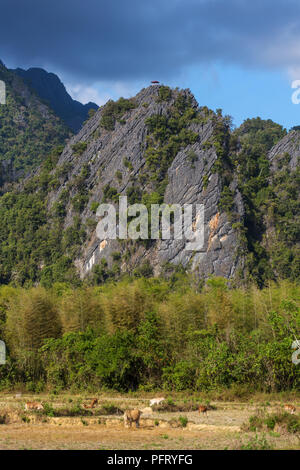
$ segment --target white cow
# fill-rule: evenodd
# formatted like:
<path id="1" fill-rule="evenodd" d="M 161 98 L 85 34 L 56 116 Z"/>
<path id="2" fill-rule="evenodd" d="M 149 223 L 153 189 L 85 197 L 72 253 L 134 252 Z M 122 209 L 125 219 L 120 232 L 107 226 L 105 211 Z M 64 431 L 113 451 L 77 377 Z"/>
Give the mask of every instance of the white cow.
<path id="1" fill-rule="evenodd" d="M 150 407 L 155 406 L 153 405 L 158 405 L 164 401 L 165 401 L 165 398 L 163 397 L 159 397 L 161 398 L 155 398 L 150 400 Z"/>

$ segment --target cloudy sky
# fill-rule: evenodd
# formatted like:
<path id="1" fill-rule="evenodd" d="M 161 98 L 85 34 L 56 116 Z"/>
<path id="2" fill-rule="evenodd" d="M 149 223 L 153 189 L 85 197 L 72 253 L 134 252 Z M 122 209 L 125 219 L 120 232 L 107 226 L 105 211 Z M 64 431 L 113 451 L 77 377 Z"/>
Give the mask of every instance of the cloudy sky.
<path id="1" fill-rule="evenodd" d="M 231 114 L 237 126 L 246 118 L 258 116 L 273 119 L 288 128 L 300 124 L 300 106 L 292 103 L 292 81 L 300 78 L 300 0 L 50 0 L 0 0 L 0 58 L 9 68 L 38 66 L 58 74 L 73 97 L 83 102 L 91 100 L 102 104 L 110 98 L 126 97 L 131 96 L 155 79 L 171 86 L 190 88 L 201 105 L 206 105 L 212 108 L 223 108 L 225 114 Z"/>

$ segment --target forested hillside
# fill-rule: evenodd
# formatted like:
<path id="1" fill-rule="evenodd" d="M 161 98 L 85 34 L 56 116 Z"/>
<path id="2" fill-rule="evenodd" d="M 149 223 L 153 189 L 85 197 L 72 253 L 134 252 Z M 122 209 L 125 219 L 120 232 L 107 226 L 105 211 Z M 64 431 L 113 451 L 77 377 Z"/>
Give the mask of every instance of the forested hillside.
<path id="1" fill-rule="evenodd" d="M 54 113 L 23 81 L 20 77 L 10 71 L 0 62 L 0 80 L 4 81 L 6 85 L 6 105 L 0 105 L 0 184 L 25 174 L 33 168 L 35 168 L 44 160 L 51 150 L 59 145 L 64 145 L 67 139 L 71 136 L 71 132 L 66 126 Z"/>

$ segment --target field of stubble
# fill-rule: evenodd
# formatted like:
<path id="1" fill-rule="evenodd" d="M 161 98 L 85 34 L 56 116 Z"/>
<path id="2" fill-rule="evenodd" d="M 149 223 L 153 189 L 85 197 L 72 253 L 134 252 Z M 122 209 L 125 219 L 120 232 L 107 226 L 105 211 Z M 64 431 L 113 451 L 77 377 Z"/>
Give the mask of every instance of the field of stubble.
<path id="1" fill-rule="evenodd" d="M 2 394 L 0 398 L 0 450 L 9 449 L 66 449 L 115 450 L 128 449 L 143 450 L 148 449 L 155 450 L 240 449 L 244 448 L 251 449 L 300 449 L 300 434 L 291 433 L 278 426 L 274 430 L 266 429 L 254 432 L 246 428 L 250 417 L 258 414 L 282 412 L 284 403 L 279 396 L 271 400 L 253 398 L 242 401 L 210 401 L 207 415 L 199 414 L 196 410 L 188 412 L 189 404 L 195 408 L 204 401 L 195 397 L 182 394 L 168 399 L 168 403 L 180 406 L 188 411 L 151 411 L 148 400 L 154 396 L 108 394 L 80 395 L 63 394 L 59 396 L 48 395 Z M 121 411 L 131 408 L 138 408 L 143 411 L 139 428 L 125 428 Z M 35 400 L 46 405 L 46 412 L 26 412 L 24 408 L 25 402 Z M 98 397 L 98 405 L 92 410 L 86 411 L 83 407 L 83 403 L 88 403 L 94 397 Z M 300 408 L 300 396 L 294 395 L 288 399 L 297 407 L 298 415 Z"/>

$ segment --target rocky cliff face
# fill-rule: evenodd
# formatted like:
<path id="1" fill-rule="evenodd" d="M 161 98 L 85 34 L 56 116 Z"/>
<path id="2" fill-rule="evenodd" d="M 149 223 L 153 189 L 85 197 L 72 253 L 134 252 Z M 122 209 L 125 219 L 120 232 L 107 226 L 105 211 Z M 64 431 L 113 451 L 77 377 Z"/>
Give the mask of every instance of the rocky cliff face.
<path id="1" fill-rule="evenodd" d="M 164 189 L 159 202 L 170 204 L 204 204 L 205 212 L 205 240 L 203 248 L 198 252 L 190 251 L 185 249 L 186 242 L 182 240 L 160 240 L 153 243 L 123 242 L 116 240 L 98 240 L 94 228 L 89 230 L 88 239 L 75 263 L 82 277 L 88 275 L 94 266 L 105 260 L 109 268 L 113 268 L 115 252 L 120 252 L 121 271 L 131 270 L 148 261 L 153 268 L 155 274 L 159 274 L 164 266 L 180 264 L 204 277 L 211 275 L 233 277 L 243 261 L 237 254 L 238 238 L 226 213 L 218 208 L 222 189 L 221 176 L 213 169 L 219 157 L 215 145 L 215 130 L 217 123 L 223 125 L 223 118 L 217 116 L 206 108 L 199 108 L 195 100 L 188 90 L 181 91 L 173 90 L 166 100 L 160 97 L 160 87 L 153 86 L 141 91 L 133 101 L 135 107 L 121 114 L 114 124 L 114 130 L 106 130 L 103 124 L 107 109 L 101 108 L 69 143 L 58 161 L 58 167 L 67 167 L 71 168 L 63 185 L 51 194 L 48 204 L 52 207 L 59 202 L 63 194 L 68 193 L 68 202 L 66 206 L 65 228 L 71 226 L 76 212 L 71 201 L 78 196 L 78 181 L 81 177 L 83 168 L 87 171 L 84 183 L 86 201 L 80 213 L 82 223 L 97 219 L 91 209 L 104 200 L 108 201 L 107 194 L 112 194 L 112 199 L 116 201 L 118 195 L 128 195 L 129 203 L 133 192 L 137 193 L 137 198 L 131 202 L 140 202 L 145 199 L 145 195 L 157 195 L 157 188 L 162 181 L 153 181 L 153 172 L 147 158 L 147 150 L 153 143 L 147 119 L 156 116 L 171 118 L 172 110 L 178 99 L 188 102 L 187 108 L 192 116 L 185 129 L 192 133 L 192 139 L 182 144 L 169 162 L 164 180 Z M 234 194 L 235 222 L 242 220 L 243 214 L 243 203 L 234 179 L 230 184 Z M 82 153 L 76 156 L 76 150 L 83 142 Z M 160 167 L 162 161 L 156 161 L 156 169 Z M 156 148 L 160 145 L 155 141 Z"/>
<path id="2" fill-rule="evenodd" d="M 295 279 L 299 279 L 300 275 L 300 130 L 293 130 L 277 143 L 268 154 L 268 159 L 270 163 L 270 172 L 268 189 L 270 193 L 269 204 L 263 210 L 264 217 L 265 231 L 262 242 L 267 251 L 275 277 L 289 277 Z"/>
<path id="3" fill-rule="evenodd" d="M 277 170 L 281 167 L 280 163 L 286 156 L 286 162 L 284 162 L 284 166 L 289 168 L 292 172 L 296 170 L 299 166 L 300 150 L 300 131 L 293 130 L 277 143 L 271 150 L 268 155 L 268 158 L 271 164 L 272 173 L 276 173 Z"/>
<path id="4" fill-rule="evenodd" d="M 76 284 L 79 276 L 97 283 L 110 279 L 118 279 L 123 272 L 132 275 L 168 274 L 180 270 L 193 272 L 199 280 L 211 275 L 240 280 L 253 280 L 261 286 L 271 279 L 285 278 L 300 279 L 299 241 L 300 237 L 300 131 L 287 132 L 279 124 L 257 118 L 245 121 L 241 127 L 232 132 L 229 118 L 198 104 L 189 90 L 173 90 L 164 86 L 153 86 L 142 90 L 135 98 L 107 103 L 92 116 L 78 134 L 70 139 L 64 149 L 53 150 L 34 174 L 23 179 L 20 184 L 0 199 L 0 217 L 4 222 L 0 227 L 0 281 L 5 283 L 13 281 L 21 284 L 41 282 L 48 286 L 54 282 L 66 280 Z M 112 203 L 118 211 L 119 196 L 127 196 L 129 205 L 143 203 L 149 212 L 152 204 L 204 205 L 204 244 L 198 249 L 189 249 L 185 239 L 111 240 L 105 236 L 98 238 L 96 229 L 99 218 L 96 214 L 99 203 Z M 193 214 L 193 228 L 198 224 L 197 213 Z"/>

